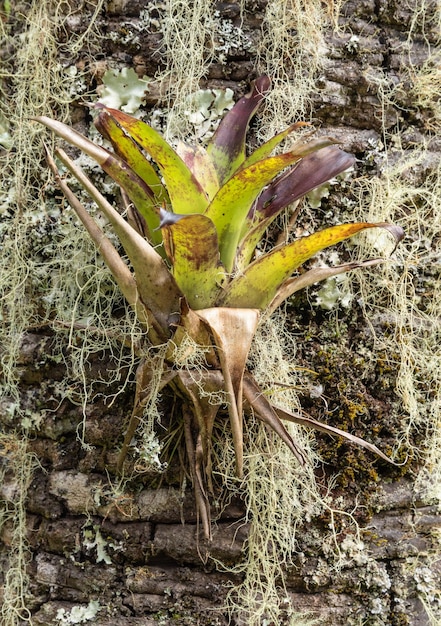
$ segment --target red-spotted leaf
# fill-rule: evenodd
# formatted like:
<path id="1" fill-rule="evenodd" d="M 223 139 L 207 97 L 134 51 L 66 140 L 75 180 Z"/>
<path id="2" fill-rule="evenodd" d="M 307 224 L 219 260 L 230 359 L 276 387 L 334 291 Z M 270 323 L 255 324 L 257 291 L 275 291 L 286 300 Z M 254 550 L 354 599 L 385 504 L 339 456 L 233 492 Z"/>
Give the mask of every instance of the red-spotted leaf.
<path id="1" fill-rule="evenodd" d="M 120 111 L 101 106 L 104 113 L 114 118 L 118 125 L 144 150 L 151 156 L 156 163 L 164 179 L 174 212 L 181 214 L 203 213 L 208 204 L 208 198 L 199 183 L 184 162 L 159 133 L 146 123 Z"/>
<path id="2" fill-rule="evenodd" d="M 164 236 L 164 243 L 167 254 L 172 264 L 173 275 L 178 286 L 186 297 L 190 307 L 196 310 L 213 306 L 225 277 L 225 271 L 220 262 L 217 233 L 213 223 L 208 217 L 199 214 L 189 215 L 177 215 L 161 209 L 161 226 Z"/>
<path id="3" fill-rule="evenodd" d="M 281 246 L 262 256 L 252 263 L 228 285 L 219 302 L 219 306 L 246 307 L 265 309 L 276 295 L 279 288 L 287 278 L 306 261 L 321 250 L 347 239 L 364 230 L 379 227 L 388 230 L 395 238 L 398 243 L 405 234 L 399 226 L 383 223 L 352 223 L 330 227 L 297 240 L 287 245 Z"/>
<path id="4" fill-rule="evenodd" d="M 147 224 L 149 240 L 155 244 L 161 243 L 162 239 L 161 232 L 158 228 L 159 224 L 159 207 L 169 204 L 170 200 L 167 192 L 151 162 L 147 158 L 138 144 L 131 139 L 116 122 L 114 118 L 103 111 L 97 117 L 94 123 L 99 132 L 112 143 L 114 150 L 147 185 L 153 193 L 153 197 L 146 197 L 144 202 L 137 207 Z"/>

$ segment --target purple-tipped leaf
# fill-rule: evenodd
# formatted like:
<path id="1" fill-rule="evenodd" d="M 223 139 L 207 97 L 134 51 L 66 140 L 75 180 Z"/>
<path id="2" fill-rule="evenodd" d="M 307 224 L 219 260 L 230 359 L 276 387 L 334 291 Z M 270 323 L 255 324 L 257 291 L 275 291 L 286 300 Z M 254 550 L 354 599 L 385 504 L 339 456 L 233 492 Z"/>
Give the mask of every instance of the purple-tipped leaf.
<path id="1" fill-rule="evenodd" d="M 334 141 L 326 138 L 318 140 L 319 142 L 298 143 L 292 151 L 268 157 L 248 166 L 248 158 L 244 163 L 242 167 L 223 184 L 207 209 L 205 213 L 214 223 L 219 235 L 219 247 L 222 261 L 227 271 L 231 272 L 236 262 L 238 244 L 244 232 L 250 225 L 249 211 L 261 190 L 286 168 L 296 163 L 313 151 Z"/>
<path id="2" fill-rule="evenodd" d="M 270 87 L 270 79 L 264 75 L 256 80 L 250 93 L 240 99 L 224 117 L 208 145 L 207 149 L 217 173 L 221 185 L 238 169 L 245 159 L 246 134 L 250 120 L 255 113 Z"/>
<path id="3" fill-rule="evenodd" d="M 332 145 L 323 148 L 305 157 L 289 171 L 281 176 L 267 187 L 260 195 L 255 204 L 254 211 L 263 215 L 267 218 L 275 216 L 284 208 L 295 201 L 354 165 L 356 157 L 343 151 L 337 147 Z"/>
<path id="4" fill-rule="evenodd" d="M 239 247 L 236 260 L 237 268 L 242 270 L 249 264 L 257 244 L 270 224 L 282 210 L 306 194 L 344 171 L 353 165 L 356 158 L 332 145 L 323 147 L 319 144 L 317 151 L 309 154 L 270 184 L 259 196 L 253 206 L 246 220 L 246 227 L 243 232 L 243 239 Z"/>

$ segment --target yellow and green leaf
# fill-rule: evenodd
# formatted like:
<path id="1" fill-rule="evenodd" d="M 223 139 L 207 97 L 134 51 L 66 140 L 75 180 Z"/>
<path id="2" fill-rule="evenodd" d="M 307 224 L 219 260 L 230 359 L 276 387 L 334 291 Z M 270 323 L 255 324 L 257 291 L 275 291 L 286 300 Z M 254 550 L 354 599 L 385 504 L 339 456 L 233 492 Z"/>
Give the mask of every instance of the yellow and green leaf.
<path id="1" fill-rule="evenodd" d="M 221 259 L 227 271 L 231 272 L 234 267 L 237 248 L 240 237 L 252 206 L 256 198 L 265 186 L 285 168 L 300 160 L 310 149 L 306 146 L 301 146 L 294 152 L 290 152 L 266 158 L 238 171 L 221 187 L 207 209 L 205 213 L 214 223 L 218 233 Z"/>
<path id="2" fill-rule="evenodd" d="M 250 165 L 271 155 L 274 149 L 287 137 L 293 132 L 304 126 L 309 126 L 309 123 L 305 122 L 296 122 L 271 138 L 252 152 L 246 159 L 246 165 Z"/>
<path id="3" fill-rule="evenodd" d="M 306 261 L 320 251 L 347 239 L 366 229 L 382 227 L 388 230 L 398 242 L 404 234 L 400 227 L 384 223 L 363 223 L 338 224 L 299 239 L 287 245 L 283 245 L 260 257 L 252 263 L 228 285 L 219 302 L 219 306 L 246 307 L 265 309 L 275 297 L 280 286 Z"/>
<path id="4" fill-rule="evenodd" d="M 148 229 L 148 237 L 152 243 L 157 244 L 162 242 L 162 236 L 159 227 L 159 208 L 164 205 L 170 205 L 170 200 L 167 191 L 151 162 L 146 158 L 138 144 L 131 139 L 117 123 L 113 117 L 103 112 L 97 116 L 94 122 L 96 127 L 100 133 L 111 142 L 116 154 L 118 154 L 140 178 L 146 183 L 153 194 L 153 197 L 147 197 L 145 205 L 140 205 L 139 210 L 142 216 L 146 221 Z"/>
<path id="5" fill-rule="evenodd" d="M 316 151 L 306 155 L 299 162 L 268 185 L 258 197 L 249 214 L 243 228 L 243 238 L 238 249 L 236 261 L 236 269 L 241 270 L 249 264 L 257 244 L 270 224 L 282 210 L 312 190 L 351 167 L 355 161 L 355 157 L 330 144 L 333 140 L 327 139 L 327 145 L 323 145 L 323 140 L 315 143 Z"/>
<path id="6" fill-rule="evenodd" d="M 152 243 L 160 243 L 160 237 L 154 234 L 154 229 L 160 223 L 155 206 L 155 194 L 149 186 L 129 165 L 122 157 L 94 143 L 82 135 L 63 123 L 46 117 L 42 116 L 35 119 L 45 125 L 70 144 L 79 148 L 95 160 L 101 167 L 126 193 L 136 208 L 146 220 Z"/>
<path id="7" fill-rule="evenodd" d="M 220 262 L 217 233 L 213 222 L 207 217 L 201 214 L 187 215 L 177 215 L 161 209 L 161 227 L 163 231 L 165 249 L 172 265 L 173 276 L 178 286 L 185 295 L 190 307 L 195 310 L 207 308 L 213 306 L 226 276 L 225 271 Z"/>
<path id="8" fill-rule="evenodd" d="M 173 209 L 177 213 L 182 214 L 203 213 L 208 205 L 208 198 L 201 186 L 184 162 L 159 133 L 146 123 L 120 111 L 101 106 L 102 111 L 113 118 L 124 131 L 144 150 L 150 155 L 157 165 L 164 179 Z"/>
<path id="9" fill-rule="evenodd" d="M 206 150 L 201 146 L 190 146 L 181 141 L 177 147 L 176 151 L 197 180 L 210 200 L 215 196 L 219 188 L 219 183 L 216 171 L 212 161 Z"/>

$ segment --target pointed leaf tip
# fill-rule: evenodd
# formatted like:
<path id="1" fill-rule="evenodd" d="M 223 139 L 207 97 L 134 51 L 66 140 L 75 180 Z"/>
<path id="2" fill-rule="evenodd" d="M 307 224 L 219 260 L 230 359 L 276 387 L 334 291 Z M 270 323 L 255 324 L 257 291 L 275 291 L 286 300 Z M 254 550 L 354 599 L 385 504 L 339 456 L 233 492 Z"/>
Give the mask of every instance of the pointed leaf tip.
<path id="1" fill-rule="evenodd" d="M 400 242 L 404 239 L 405 235 L 405 231 L 401 226 L 390 223 L 382 222 L 375 225 L 382 228 L 383 228 L 389 232 L 394 237 L 396 244 L 392 253 L 393 253 Z"/>
<path id="2" fill-rule="evenodd" d="M 102 110 L 105 116 L 111 116 L 116 123 L 140 148 L 148 153 L 156 163 L 165 182 L 170 200 L 177 213 L 185 214 L 194 213 L 203 213 L 208 203 L 208 198 L 197 180 L 181 158 L 176 152 L 158 132 L 145 122 L 115 109 L 103 106 Z"/>
<path id="3" fill-rule="evenodd" d="M 284 208 L 311 191 L 353 166 L 356 158 L 351 154 L 345 152 L 333 145 L 323 147 L 315 152 L 307 155 L 288 171 L 269 185 L 258 198 L 255 208 L 255 212 L 260 213 L 266 218 L 274 217 Z"/>
<path id="4" fill-rule="evenodd" d="M 306 261 L 322 250 L 348 239 L 360 232 L 374 228 L 383 228 L 392 234 L 398 243 L 404 234 L 403 229 L 397 225 L 385 223 L 376 223 L 358 222 L 356 223 L 347 223 L 329 227 L 296 240 L 286 245 L 282 245 L 259 257 L 254 261 L 240 274 L 233 279 L 222 294 L 222 306 L 248 307 L 264 309 L 269 305 L 285 281 Z"/>
<path id="5" fill-rule="evenodd" d="M 221 185 L 239 168 L 245 159 L 245 153 L 246 135 L 249 123 L 270 88 L 270 80 L 268 76 L 262 74 L 253 84 L 251 91 L 235 103 L 232 109 L 225 115 L 207 147 L 207 151 L 211 159 Z"/>
<path id="6" fill-rule="evenodd" d="M 175 224 L 179 221 L 184 217 L 182 214 L 180 215 L 170 212 L 163 208 L 161 208 L 159 213 L 160 217 L 160 221 L 159 228 L 163 228 L 167 226 L 171 226 Z"/>
<path id="7" fill-rule="evenodd" d="M 271 87 L 271 80 L 269 76 L 264 74 L 257 78 L 254 82 L 252 91 L 249 97 L 255 92 L 261 96 L 265 96 L 269 91 Z"/>

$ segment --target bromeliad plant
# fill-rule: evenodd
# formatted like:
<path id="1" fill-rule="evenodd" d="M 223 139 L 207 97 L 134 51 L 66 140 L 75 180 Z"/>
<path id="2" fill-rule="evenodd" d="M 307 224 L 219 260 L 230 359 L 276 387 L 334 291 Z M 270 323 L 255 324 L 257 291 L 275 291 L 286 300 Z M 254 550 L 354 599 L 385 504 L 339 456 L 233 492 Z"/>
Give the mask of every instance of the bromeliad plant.
<path id="1" fill-rule="evenodd" d="M 272 155 L 277 146 L 302 123 L 294 124 L 247 155 L 245 142 L 248 124 L 270 87 L 268 76 L 257 79 L 250 93 L 238 101 L 226 115 L 205 149 L 180 143 L 176 151 L 151 126 L 125 113 L 97 104 L 96 128 L 113 145 L 113 152 L 95 144 L 66 125 L 46 117 L 36 118 L 58 135 L 90 156 L 119 184 L 127 209 L 127 220 L 105 198 L 62 149 L 56 149 L 56 155 L 90 195 L 113 227 L 130 261 L 131 269 L 61 176 L 51 155 L 47 159 L 63 192 L 84 225 L 153 345 L 168 347 L 162 366 L 160 388 L 170 385 L 181 399 L 185 438 L 198 510 L 206 537 L 210 536 L 209 496 L 211 489 L 211 436 L 220 405 L 211 400 L 221 392 L 227 403 L 238 477 L 243 474 L 243 414 L 252 411 L 284 440 L 300 463 L 306 463 L 305 455 L 282 424 L 285 419 L 347 438 L 389 460 L 378 448 L 359 438 L 306 417 L 274 407 L 259 388 L 245 364 L 261 313 L 269 314 L 297 290 L 340 273 L 378 263 L 381 259 L 302 271 L 303 264 L 320 251 L 370 228 L 386 228 L 398 242 L 404 234 L 400 227 L 384 223 L 349 223 L 333 226 L 263 252 L 255 252 L 272 221 L 287 207 L 309 192 L 352 166 L 355 158 L 336 147 L 334 139 L 303 137 L 288 152 Z M 119 458 L 120 472 L 135 431 L 152 393 L 156 364 L 150 359 L 142 359 L 138 369 L 135 403 Z M 182 366 L 180 347 L 191 345 L 202 354 L 204 362 L 197 372 Z"/>

